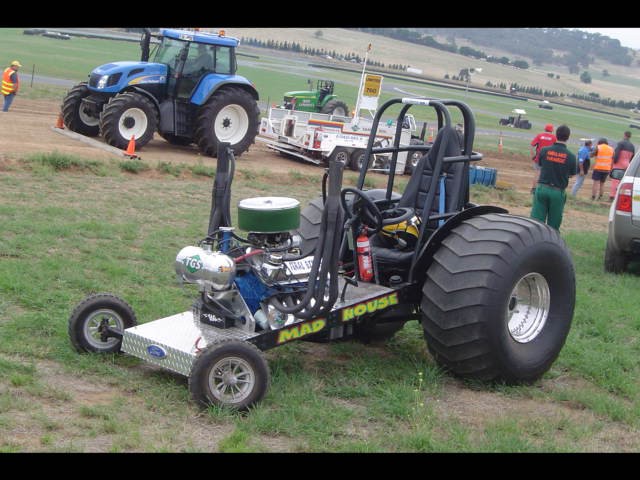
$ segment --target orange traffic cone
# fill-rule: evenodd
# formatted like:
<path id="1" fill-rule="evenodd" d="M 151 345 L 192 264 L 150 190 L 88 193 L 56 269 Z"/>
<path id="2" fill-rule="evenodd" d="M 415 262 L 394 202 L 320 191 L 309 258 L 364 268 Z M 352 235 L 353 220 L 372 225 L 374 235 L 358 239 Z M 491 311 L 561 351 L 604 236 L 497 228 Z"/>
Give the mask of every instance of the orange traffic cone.
<path id="1" fill-rule="evenodd" d="M 137 156 L 135 153 L 135 136 L 132 135 L 132 136 L 128 144 L 125 154 L 131 158 L 137 158 Z"/>
<path id="2" fill-rule="evenodd" d="M 57 120 L 55 127 L 56 128 L 60 129 L 64 129 L 64 125 L 62 113 L 60 113 Z"/>

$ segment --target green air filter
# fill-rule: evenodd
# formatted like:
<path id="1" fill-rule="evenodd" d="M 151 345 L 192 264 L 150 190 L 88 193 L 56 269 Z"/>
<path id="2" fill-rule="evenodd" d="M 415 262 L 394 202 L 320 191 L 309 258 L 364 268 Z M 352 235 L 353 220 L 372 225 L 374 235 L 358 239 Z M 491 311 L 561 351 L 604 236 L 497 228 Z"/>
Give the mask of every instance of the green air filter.
<path id="1" fill-rule="evenodd" d="M 284 197 L 257 197 L 241 200 L 238 204 L 238 218 L 239 228 L 247 232 L 264 233 L 274 233 L 285 232 L 299 228 L 300 210 L 300 203 L 295 199 Z"/>

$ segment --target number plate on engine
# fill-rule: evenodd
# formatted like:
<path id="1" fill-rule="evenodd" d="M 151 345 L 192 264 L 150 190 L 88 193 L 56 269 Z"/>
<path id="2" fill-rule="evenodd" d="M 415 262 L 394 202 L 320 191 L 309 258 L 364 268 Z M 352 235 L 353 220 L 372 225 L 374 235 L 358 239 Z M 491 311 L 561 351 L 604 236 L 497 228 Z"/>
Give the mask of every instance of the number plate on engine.
<path id="1" fill-rule="evenodd" d="M 286 261 L 285 263 L 287 267 L 292 275 L 305 275 L 310 273 L 313 262 L 314 256 L 309 256 L 302 259 L 293 261 Z"/>

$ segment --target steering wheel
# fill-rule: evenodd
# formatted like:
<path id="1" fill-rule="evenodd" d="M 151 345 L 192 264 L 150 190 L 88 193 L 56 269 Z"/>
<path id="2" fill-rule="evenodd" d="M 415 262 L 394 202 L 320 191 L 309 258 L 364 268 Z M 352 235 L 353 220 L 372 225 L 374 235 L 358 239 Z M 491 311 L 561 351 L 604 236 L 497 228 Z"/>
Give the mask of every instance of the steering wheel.
<path id="1" fill-rule="evenodd" d="M 411 218 L 414 214 L 414 208 L 398 207 L 381 212 L 375 202 L 371 199 L 362 191 L 356 188 L 346 187 L 341 191 L 341 202 L 348 218 L 353 218 L 359 215 L 363 224 L 373 233 L 379 232 L 383 226 L 396 224 Z M 359 205 L 358 199 L 354 198 L 350 205 L 347 203 L 346 196 L 349 192 L 358 198 L 363 202 Z"/>

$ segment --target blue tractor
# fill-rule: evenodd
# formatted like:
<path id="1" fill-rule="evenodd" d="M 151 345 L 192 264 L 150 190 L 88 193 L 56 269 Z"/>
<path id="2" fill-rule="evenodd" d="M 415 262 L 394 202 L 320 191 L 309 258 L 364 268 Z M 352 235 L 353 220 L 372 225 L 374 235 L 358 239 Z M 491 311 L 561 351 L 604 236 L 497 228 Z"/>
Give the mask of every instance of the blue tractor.
<path id="1" fill-rule="evenodd" d="M 237 65 L 235 51 L 239 41 L 220 32 L 216 34 L 200 31 L 165 29 L 154 35 L 160 39 L 154 50 L 153 61 L 149 61 L 152 34 L 147 28 L 141 38 L 142 56 L 140 62 L 123 61 L 104 64 L 94 69 L 89 76 L 89 81 L 74 86 L 63 99 L 62 112 L 64 124 L 69 130 L 88 136 L 102 135 L 108 144 L 124 150 L 133 137 L 138 148 L 147 144 L 156 132 L 171 144 L 184 145 L 195 143 L 203 154 L 216 157 L 219 142 L 229 143 L 235 155 L 240 155 L 254 143 L 259 124 L 258 92 L 250 81 L 236 74 Z"/>

